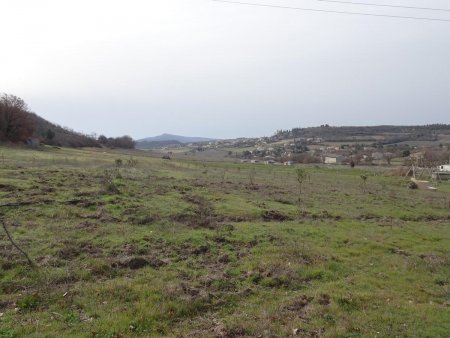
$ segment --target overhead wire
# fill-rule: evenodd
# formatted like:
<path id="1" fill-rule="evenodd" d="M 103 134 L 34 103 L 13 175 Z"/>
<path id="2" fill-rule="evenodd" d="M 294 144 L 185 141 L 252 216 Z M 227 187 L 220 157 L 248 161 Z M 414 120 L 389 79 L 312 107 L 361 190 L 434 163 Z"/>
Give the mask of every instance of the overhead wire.
<path id="1" fill-rule="evenodd" d="M 285 9 L 303 11 L 315 12 L 328 13 L 348 15 L 354 15 L 374 17 L 382 17 L 394 19 L 406 19 L 427 21 L 450 22 L 450 19 L 436 18 L 426 17 L 412 16 L 392 15 L 386 14 L 368 13 L 360 12 L 344 11 L 334 10 L 320 9 L 301 7 L 286 6 L 269 4 L 257 3 L 252 3 L 240 1 L 224 0 L 212 0 L 210 1 L 239 5 L 256 6 L 260 7 L 273 8 Z"/>
<path id="2" fill-rule="evenodd" d="M 357 5 L 367 6 L 382 7 L 396 8 L 403 9 L 425 10 L 432 11 L 437 11 L 450 12 L 450 9 L 441 8 L 423 7 L 409 6 L 401 5 L 379 4 L 374 3 L 358 2 L 351 1 L 333 0 L 314 0 L 319 2 L 336 3 L 342 4 Z"/>

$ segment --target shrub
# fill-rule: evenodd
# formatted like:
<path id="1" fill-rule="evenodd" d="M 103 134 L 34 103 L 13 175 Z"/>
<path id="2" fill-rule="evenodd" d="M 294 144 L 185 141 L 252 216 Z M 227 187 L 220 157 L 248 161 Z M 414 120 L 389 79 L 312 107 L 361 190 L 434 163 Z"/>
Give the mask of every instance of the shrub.
<path id="1" fill-rule="evenodd" d="M 411 189 L 418 189 L 418 186 L 416 182 L 410 181 L 408 184 L 408 188 Z"/>

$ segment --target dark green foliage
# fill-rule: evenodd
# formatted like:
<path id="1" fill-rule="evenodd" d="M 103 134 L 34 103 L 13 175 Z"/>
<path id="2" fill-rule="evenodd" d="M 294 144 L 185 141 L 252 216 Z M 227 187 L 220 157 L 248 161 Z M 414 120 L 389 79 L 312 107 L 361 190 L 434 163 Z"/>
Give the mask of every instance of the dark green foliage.
<path id="1" fill-rule="evenodd" d="M 30 311 L 36 309 L 41 301 L 41 297 L 37 294 L 28 294 L 19 299 L 16 303 L 17 307 L 21 310 L 26 311 Z"/>
<path id="2" fill-rule="evenodd" d="M 16 338 L 17 336 L 13 330 L 10 330 L 0 329 L 0 338 Z"/>

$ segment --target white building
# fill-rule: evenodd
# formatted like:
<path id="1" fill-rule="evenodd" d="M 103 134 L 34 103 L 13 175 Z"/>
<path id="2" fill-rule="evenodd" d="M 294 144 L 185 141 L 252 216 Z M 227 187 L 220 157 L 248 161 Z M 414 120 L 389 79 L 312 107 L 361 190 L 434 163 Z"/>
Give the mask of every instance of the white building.
<path id="1" fill-rule="evenodd" d="M 439 165 L 432 173 L 432 177 L 433 179 L 442 180 L 450 180 L 450 165 Z"/>
<path id="2" fill-rule="evenodd" d="M 384 154 L 380 152 L 376 152 L 372 153 L 372 158 L 375 160 L 382 160 L 384 158 Z"/>
<path id="3" fill-rule="evenodd" d="M 450 174 L 450 165 L 441 165 L 437 167 L 437 171 L 442 172 L 449 172 Z"/>
<path id="4" fill-rule="evenodd" d="M 342 163 L 345 159 L 345 157 L 341 155 L 332 155 L 328 156 L 325 156 L 324 159 L 324 163 L 327 164 L 342 164 Z"/>

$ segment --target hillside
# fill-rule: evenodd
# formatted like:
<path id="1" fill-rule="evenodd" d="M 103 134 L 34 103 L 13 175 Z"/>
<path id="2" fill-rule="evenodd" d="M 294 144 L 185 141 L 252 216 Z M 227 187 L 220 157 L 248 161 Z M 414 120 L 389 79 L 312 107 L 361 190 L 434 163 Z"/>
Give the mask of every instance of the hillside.
<path id="1" fill-rule="evenodd" d="M 73 131 L 50 122 L 41 117 L 34 113 L 30 113 L 30 116 L 34 123 L 36 128 L 33 134 L 33 137 L 39 139 L 43 143 L 50 145 L 60 146 L 67 147 L 101 147 L 98 141 L 92 137 L 84 134 Z"/>
<path id="2" fill-rule="evenodd" d="M 439 135 L 450 135 L 450 125 L 444 124 L 430 124 L 432 125 L 410 126 L 393 126 L 389 125 L 379 126 L 344 126 L 336 127 L 327 125 L 323 125 L 319 127 L 295 128 L 288 130 L 280 130 L 273 137 L 280 139 L 285 139 L 294 137 L 303 138 L 319 138 L 329 142 L 345 142 L 349 141 L 370 142 L 377 142 L 386 144 L 413 141 L 436 141 Z"/>

